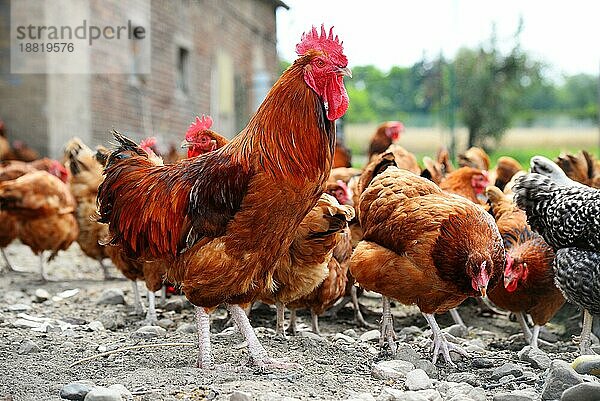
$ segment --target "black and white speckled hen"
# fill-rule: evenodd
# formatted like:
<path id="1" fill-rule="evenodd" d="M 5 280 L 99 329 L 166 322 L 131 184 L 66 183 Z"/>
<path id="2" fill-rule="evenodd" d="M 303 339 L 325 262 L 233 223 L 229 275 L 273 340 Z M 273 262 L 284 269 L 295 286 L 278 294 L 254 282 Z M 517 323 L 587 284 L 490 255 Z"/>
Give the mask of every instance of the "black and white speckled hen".
<path id="1" fill-rule="evenodd" d="M 539 174 L 532 173 L 519 178 L 514 188 L 515 196 L 515 201 L 520 208 L 526 211 L 529 225 L 536 231 L 555 249 L 574 247 L 600 252 L 600 191 L 591 187 L 577 186 L 560 186 L 551 179 Z"/>
<path id="2" fill-rule="evenodd" d="M 554 265 L 556 283 L 569 301 L 576 304 L 584 309 L 584 319 L 582 332 L 580 338 L 580 350 L 581 354 L 593 355 L 594 353 L 591 348 L 590 334 L 592 325 L 592 315 L 600 315 L 600 253 L 592 251 L 575 248 L 565 248 L 557 251 Z"/>

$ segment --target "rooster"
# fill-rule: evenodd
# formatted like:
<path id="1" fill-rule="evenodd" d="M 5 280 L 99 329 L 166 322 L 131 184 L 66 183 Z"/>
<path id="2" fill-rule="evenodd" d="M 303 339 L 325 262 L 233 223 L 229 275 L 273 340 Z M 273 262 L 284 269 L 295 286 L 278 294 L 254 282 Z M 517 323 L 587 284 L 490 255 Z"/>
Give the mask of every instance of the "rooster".
<path id="1" fill-rule="evenodd" d="M 496 220 L 500 233 L 503 238 L 507 253 L 506 257 L 507 261 L 504 272 L 504 285 L 497 285 L 489 293 L 489 298 L 495 305 L 515 313 L 524 332 L 525 338 L 533 347 L 537 348 L 540 328 L 550 320 L 565 302 L 564 297 L 554 283 L 554 273 L 552 267 L 554 256 L 554 251 L 537 233 L 533 232 L 526 222 L 526 216 L 498 187 L 490 186 L 485 190 L 491 205 L 491 210 Z M 525 313 L 531 314 L 534 324 L 533 332 L 529 331 Z"/>
<path id="2" fill-rule="evenodd" d="M 442 313 L 456 307 L 468 297 L 485 296 L 488 287 L 492 288 L 499 279 L 504 265 L 504 250 L 501 237 L 493 218 L 479 206 L 461 197 L 443 192 L 438 186 L 428 180 L 394 166 L 390 166 L 374 178 L 361 195 L 358 207 L 358 215 L 364 231 L 364 239 L 358 245 L 351 258 L 350 271 L 360 285 L 368 290 L 379 292 L 383 295 L 382 343 L 386 339 L 393 353 L 396 348 L 388 298 L 393 298 L 405 304 L 417 304 L 432 329 L 434 338 L 434 364 L 440 352 L 449 364 L 453 364 L 448 351 L 452 350 L 467 355 L 463 349 L 447 342 L 436 322 L 434 313 Z"/>
<path id="3" fill-rule="evenodd" d="M 580 279 L 594 274 L 596 256 L 590 253 L 600 252 L 600 191 L 587 186 L 559 185 L 550 178 L 536 173 L 531 173 L 520 178 L 514 187 L 515 201 L 519 207 L 526 211 L 529 225 L 536 231 L 557 251 L 555 263 L 556 282 L 566 299 L 584 308 L 584 325 L 581 337 L 580 350 L 582 354 L 591 353 L 589 336 L 592 321 L 590 311 L 596 309 L 598 297 L 586 298 L 586 302 L 580 302 L 583 294 L 588 294 L 595 289 L 595 284 Z M 565 265 L 579 254 L 586 259 L 569 267 Z"/>
<path id="4" fill-rule="evenodd" d="M 252 302 L 267 290 L 275 290 L 274 269 L 288 253 L 298 226 L 320 197 L 330 172 L 335 144 L 335 120 L 346 112 L 349 103 L 342 77 L 350 74 L 342 46 L 337 36 L 321 27 L 320 34 L 315 27 L 303 36 L 296 49 L 300 57 L 282 74 L 244 130 L 221 149 L 170 165 L 156 166 L 147 160 L 147 153 L 119 133 L 114 134 L 120 145 L 108 158 L 104 180 L 98 194 L 100 221 L 109 224 L 112 244 L 120 244 L 129 257 L 167 260 L 167 278 L 180 286 L 185 295 L 196 308 L 200 347 L 198 366 L 206 368 L 213 366 L 210 348 L 209 312 L 221 304 L 226 304 L 234 321 L 247 340 L 250 353 L 255 364 L 265 367 L 296 367 L 270 358 L 258 340 L 241 305 Z"/>
<path id="5" fill-rule="evenodd" d="M 184 139 L 181 145 L 182 148 L 187 148 L 187 157 L 190 158 L 219 149 L 228 143 L 227 139 L 210 129 L 213 122 L 211 117 L 203 115 L 202 118 L 196 116 L 195 122 L 191 124 L 187 131 Z"/>
<path id="6" fill-rule="evenodd" d="M 40 269 L 42 280 L 48 280 L 44 267 L 44 252 L 48 250 L 52 252 L 47 260 L 52 260 L 60 250 L 66 250 L 77 237 L 78 233 L 77 223 L 74 215 L 76 204 L 74 199 L 65 183 L 55 176 L 45 171 L 36 171 L 24 175 L 14 180 L 0 182 L 0 210 L 16 220 L 18 236 L 22 243 L 30 247 L 34 254 L 39 255 L 40 259 Z"/>
<path id="7" fill-rule="evenodd" d="M 395 121 L 390 121 L 380 124 L 371 138 L 368 151 L 368 160 L 371 161 L 373 157 L 384 152 L 395 142 L 400 138 L 401 134 L 404 130 L 404 126 L 401 122 Z"/>

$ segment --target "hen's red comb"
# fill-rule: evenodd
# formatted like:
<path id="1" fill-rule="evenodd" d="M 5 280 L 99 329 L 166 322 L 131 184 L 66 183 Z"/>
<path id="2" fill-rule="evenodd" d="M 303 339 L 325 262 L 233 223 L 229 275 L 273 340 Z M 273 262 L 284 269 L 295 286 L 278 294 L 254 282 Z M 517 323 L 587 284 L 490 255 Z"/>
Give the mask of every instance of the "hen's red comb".
<path id="1" fill-rule="evenodd" d="M 330 28 L 328 36 L 327 34 L 323 24 L 322 23 L 320 35 L 318 32 L 317 28 L 313 26 L 311 31 L 303 34 L 300 43 L 297 44 L 296 51 L 299 55 L 303 55 L 310 50 L 318 50 L 327 54 L 331 57 L 337 57 L 336 63 L 347 66 L 347 60 L 343 52 L 343 43 L 339 40 L 338 36 L 333 34 L 333 27 Z"/>
<path id="2" fill-rule="evenodd" d="M 213 121 L 211 117 L 203 115 L 202 118 L 196 116 L 196 120 L 189 127 L 186 133 L 186 140 L 190 140 L 193 139 L 193 135 L 204 130 L 207 130 L 211 128 Z"/>

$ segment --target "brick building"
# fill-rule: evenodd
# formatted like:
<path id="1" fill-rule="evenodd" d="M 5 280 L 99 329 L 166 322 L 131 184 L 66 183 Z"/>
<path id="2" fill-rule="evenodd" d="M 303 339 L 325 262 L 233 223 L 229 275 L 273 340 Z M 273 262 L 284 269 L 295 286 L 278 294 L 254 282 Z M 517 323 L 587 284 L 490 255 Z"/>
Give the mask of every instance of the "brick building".
<path id="1" fill-rule="evenodd" d="M 72 136 L 78 136 L 91 145 L 107 144 L 110 139 L 109 131 L 114 128 L 137 140 L 152 135 L 158 137 L 160 149 L 166 150 L 168 144 L 180 142 L 185 131 L 195 115 L 206 113 L 213 117 L 215 130 L 230 138 L 242 129 L 277 77 L 278 71 L 276 48 L 276 8 L 288 6 L 278 0 L 188 0 L 166 1 L 133 0 L 122 2 L 115 0 L 89 0 L 89 12 L 97 19 L 109 21 L 116 10 L 139 20 L 140 8 L 146 7 L 151 21 L 136 21 L 150 27 L 151 59 L 150 74 L 136 73 L 137 54 L 134 48 L 117 54 L 103 52 L 102 47 L 90 47 L 89 62 L 93 65 L 113 62 L 117 56 L 131 64 L 131 72 L 116 74 L 10 74 L 9 50 L 10 40 L 6 30 L 0 36 L 0 118 L 4 120 L 11 140 L 22 139 L 42 153 L 55 157 L 61 156 L 63 144 Z M 7 30 L 10 25 L 10 2 L 0 0 L 0 29 Z"/>

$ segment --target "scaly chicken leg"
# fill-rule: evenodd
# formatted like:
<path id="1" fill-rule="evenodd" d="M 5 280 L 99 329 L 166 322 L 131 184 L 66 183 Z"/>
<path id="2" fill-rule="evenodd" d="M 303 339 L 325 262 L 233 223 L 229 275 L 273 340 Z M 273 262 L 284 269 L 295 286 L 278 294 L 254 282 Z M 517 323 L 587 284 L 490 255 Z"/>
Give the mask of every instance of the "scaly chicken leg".
<path id="1" fill-rule="evenodd" d="M 582 331 L 580 337 L 580 353 L 583 355 L 595 355 L 595 352 L 591 348 L 591 341 L 590 337 L 593 319 L 593 317 L 587 309 L 584 309 L 584 314 Z"/>
<path id="2" fill-rule="evenodd" d="M 131 284 L 133 292 L 134 298 L 134 310 L 136 315 L 140 315 L 144 313 L 144 308 L 142 303 L 140 294 L 138 286 L 136 281 L 135 280 L 131 280 Z"/>
<path id="3" fill-rule="evenodd" d="M 289 320 L 290 318 L 288 329 L 292 334 L 292 335 L 296 335 L 297 333 L 297 320 L 296 309 L 290 309 L 290 315 Z"/>
<path id="4" fill-rule="evenodd" d="M 311 310 L 311 324 L 312 332 L 318 335 L 321 335 L 319 328 L 319 317 L 317 313 L 315 311 Z"/>
<path id="5" fill-rule="evenodd" d="M 397 346 L 395 342 L 396 336 L 393 325 L 393 319 L 390 308 L 390 303 L 389 298 L 383 296 L 382 299 L 382 310 L 383 308 L 381 325 L 380 344 L 380 349 L 383 350 L 386 340 L 389 346 L 391 354 L 395 355 L 397 350 Z"/>
<path id="6" fill-rule="evenodd" d="M 253 362 L 256 366 L 263 368 L 279 368 L 283 369 L 296 368 L 300 368 L 300 364 L 285 362 L 269 357 L 266 351 L 257 338 L 255 333 L 243 308 L 238 305 L 227 304 L 227 308 L 231 315 L 231 316 L 245 338 L 248 344 L 248 348 Z"/>
<path id="7" fill-rule="evenodd" d="M 14 269 L 14 268 L 9 261 L 4 249 L 5 248 L 0 248 L 0 253 L 1 253 L 6 266 L 10 271 L 14 272 L 18 272 L 18 271 Z"/>
<path id="8" fill-rule="evenodd" d="M 144 325 L 155 325 L 157 322 L 157 316 L 155 304 L 156 304 L 156 297 L 154 292 L 149 290 L 148 289 L 147 296 L 149 305 L 147 310 L 146 317 L 143 322 Z"/>
<path id="9" fill-rule="evenodd" d="M 371 328 L 375 328 L 376 326 L 367 322 L 364 318 L 360 309 L 360 305 L 358 299 L 357 288 L 354 284 L 351 288 L 351 298 L 354 310 L 355 320 L 359 327 Z"/>
<path id="10" fill-rule="evenodd" d="M 435 364 L 437 361 L 438 354 L 442 354 L 447 363 L 452 366 L 455 366 L 451 359 L 449 352 L 454 351 L 464 356 L 468 356 L 467 352 L 460 347 L 452 343 L 449 343 L 437 323 L 433 314 L 422 313 L 431 328 L 433 332 L 433 358 L 432 362 Z"/>
<path id="11" fill-rule="evenodd" d="M 284 326 L 285 316 L 285 305 L 281 302 L 277 302 L 275 303 L 276 309 L 276 333 L 275 331 L 276 336 L 279 336 L 286 340 L 286 335 Z"/>
<path id="12" fill-rule="evenodd" d="M 44 266 L 44 254 L 43 250 L 40 254 L 39 259 L 40 257 L 40 267 L 41 277 L 42 281 L 47 282 L 45 281 L 50 281 L 49 276 L 46 274 Z"/>
<path id="13" fill-rule="evenodd" d="M 114 280 L 115 278 L 110 275 L 108 268 L 104 263 L 102 259 L 98 259 L 99 264 L 103 272 L 104 279 L 107 280 Z"/>
<path id="14" fill-rule="evenodd" d="M 466 330 L 468 330 L 467 326 L 466 326 L 458 312 L 457 308 L 453 308 L 449 310 L 450 313 L 452 318 L 456 324 L 460 326 Z"/>
<path id="15" fill-rule="evenodd" d="M 205 369 L 209 369 L 214 367 L 211 351 L 210 334 L 210 321 L 208 313 L 201 307 L 195 307 L 196 321 L 199 345 L 199 352 L 196 367 Z"/>

